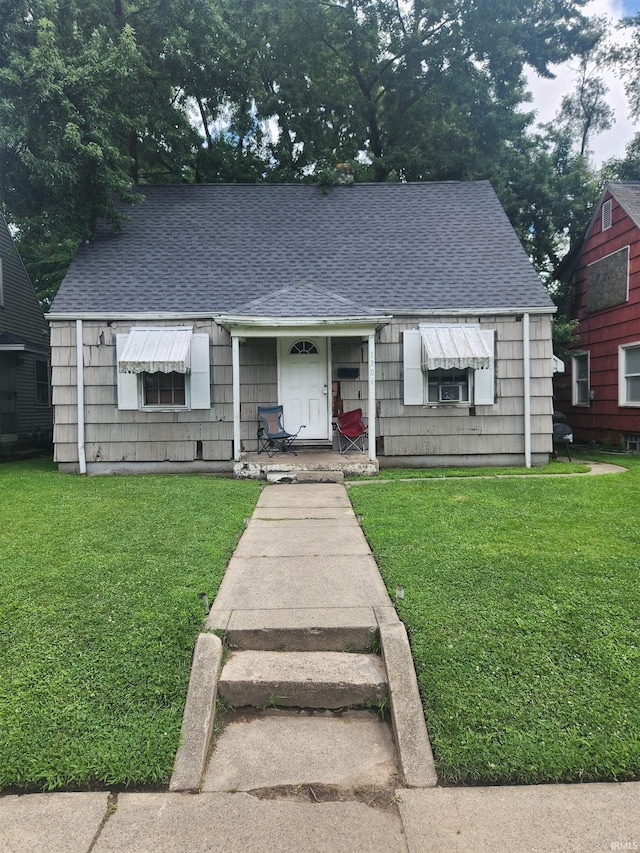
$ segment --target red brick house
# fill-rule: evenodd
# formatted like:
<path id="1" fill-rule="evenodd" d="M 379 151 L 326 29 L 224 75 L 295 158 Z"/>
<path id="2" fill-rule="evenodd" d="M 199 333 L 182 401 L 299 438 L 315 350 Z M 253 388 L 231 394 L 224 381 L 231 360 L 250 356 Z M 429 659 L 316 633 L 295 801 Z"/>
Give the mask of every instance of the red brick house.
<path id="1" fill-rule="evenodd" d="M 563 261 L 559 278 L 571 285 L 569 315 L 578 321 L 578 336 L 567 372 L 557 380 L 556 407 L 565 413 L 578 441 L 610 442 L 630 450 L 640 450 L 640 181 L 632 182 L 606 182 L 592 219 L 583 239 Z"/>

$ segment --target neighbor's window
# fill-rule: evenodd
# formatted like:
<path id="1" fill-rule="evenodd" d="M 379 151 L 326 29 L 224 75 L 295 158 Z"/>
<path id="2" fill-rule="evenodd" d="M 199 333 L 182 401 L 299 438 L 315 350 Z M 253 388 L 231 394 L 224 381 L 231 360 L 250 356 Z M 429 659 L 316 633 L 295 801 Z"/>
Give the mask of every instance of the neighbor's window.
<path id="1" fill-rule="evenodd" d="M 589 406 L 589 354 L 585 353 L 572 357 L 572 404 L 575 406 Z"/>
<path id="2" fill-rule="evenodd" d="M 35 360 L 35 405 L 46 406 L 50 405 L 50 390 L 49 367 L 48 362 L 43 360 Z"/>
<path id="3" fill-rule="evenodd" d="M 619 404 L 623 405 L 640 406 L 640 344 L 626 346 L 619 347 Z"/>
<path id="4" fill-rule="evenodd" d="M 185 374 L 175 372 L 167 373 L 158 372 L 156 373 L 142 373 L 143 393 L 143 402 L 144 406 L 186 406 Z"/>
<path id="5" fill-rule="evenodd" d="M 470 370 L 451 370 L 438 369 L 428 371 L 428 403 L 470 403 Z"/>

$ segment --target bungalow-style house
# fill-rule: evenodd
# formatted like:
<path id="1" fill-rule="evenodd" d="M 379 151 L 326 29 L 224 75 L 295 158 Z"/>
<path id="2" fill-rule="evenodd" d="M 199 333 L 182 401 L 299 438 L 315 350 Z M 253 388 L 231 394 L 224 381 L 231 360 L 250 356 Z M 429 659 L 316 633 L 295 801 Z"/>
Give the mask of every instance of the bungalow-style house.
<path id="1" fill-rule="evenodd" d="M 578 320 L 577 335 L 568 373 L 560 382 L 557 394 L 557 407 L 563 411 L 578 440 L 604 442 L 622 446 L 628 450 L 640 450 L 640 182 L 607 182 L 584 236 L 564 260 L 558 275 L 571 285 L 570 316 Z"/>
<path id="2" fill-rule="evenodd" d="M 552 449 L 552 363 L 551 318 L 555 308 L 525 254 L 490 184 L 478 183 L 360 184 L 323 189 L 309 185 L 182 185 L 141 187 L 142 201 L 126 212 L 120 234 L 103 231 L 78 251 L 50 311 L 55 415 L 55 457 L 61 470 L 95 473 L 125 471 L 240 470 L 246 455 L 257 451 L 257 406 L 282 404 L 286 430 L 300 433 L 299 442 L 318 448 L 334 447 L 333 420 L 338 411 L 362 408 L 368 427 L 366 457 L 374 466 L 545 464 Z"/>
<path id="3" fill-rule="evenodd" d="M 0 456 L 6 456 L 23 449 L 49 446 L 52 438 L 53 414 L 50 391 L 50 364 L 49 329 L 42 310 L 4 218 L 0 215 Z"/>

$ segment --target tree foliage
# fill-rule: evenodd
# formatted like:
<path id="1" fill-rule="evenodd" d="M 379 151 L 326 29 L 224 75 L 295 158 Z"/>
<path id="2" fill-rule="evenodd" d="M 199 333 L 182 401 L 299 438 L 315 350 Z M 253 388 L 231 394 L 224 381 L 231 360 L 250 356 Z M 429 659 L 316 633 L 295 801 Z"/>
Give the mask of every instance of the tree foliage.
<path id="1" fill-rule="evenodd" d="M 131 183 L 187 181 L 325 181 L 337 163 L 350 162 L 358 180 L 406 181 L 490 179 L 538 269 L 549 272 L 557 262 L 568 229 L 577 228 L 577 211 L 594 185 L 585 153 L 588 137 L 608 121 L 603 91 L 594 76 L 582 75 L 582 99 L 565 102 L 563 123 L 534 134 L 525 78 L 526 68 L 548 77 L 554 65 L 592 50 L 599 29 L 582 14 L 586 0 L 209 0 L 109 0 L 0 0 L 0 205 L 19 232 L 20 248 L 45 302 L 55 290 L 76 244 L 91 235 L 99 217 L 118 225 L 120 201 L 132 201 Z"/>

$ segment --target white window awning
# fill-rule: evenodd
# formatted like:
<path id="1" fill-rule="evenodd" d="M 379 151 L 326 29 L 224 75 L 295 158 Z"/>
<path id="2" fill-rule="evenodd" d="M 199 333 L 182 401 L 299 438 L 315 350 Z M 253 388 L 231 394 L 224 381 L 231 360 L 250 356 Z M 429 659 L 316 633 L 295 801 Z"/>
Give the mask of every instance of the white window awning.
<path id="1" fill-rule="evenodd" d="M 446 370 L 459 369 L 486 369 L 490 367 L 493 359 L 493 354 L 480 328 L 460 324 L 454 327 L 446 326 L 420 327 L 422 342 L 422 365 L 424 370 L 431 370 L 442 369 Z"/>
<path id="2" fill-rule="evenodd" d="M 130 332 L 118 361 L 118 369 L 120 373 L 168 373 L 175 372 L 184 374 L 190 371 L 190 359 L 192 327 L 169 328 L 171 327 L 152 328 L 133 327 Z"/>

